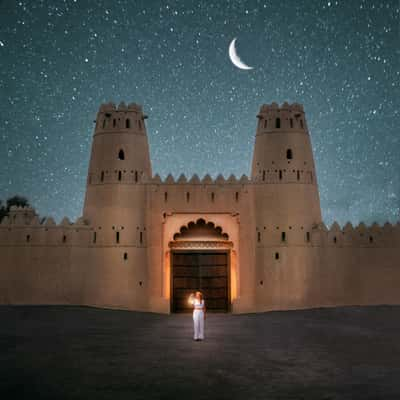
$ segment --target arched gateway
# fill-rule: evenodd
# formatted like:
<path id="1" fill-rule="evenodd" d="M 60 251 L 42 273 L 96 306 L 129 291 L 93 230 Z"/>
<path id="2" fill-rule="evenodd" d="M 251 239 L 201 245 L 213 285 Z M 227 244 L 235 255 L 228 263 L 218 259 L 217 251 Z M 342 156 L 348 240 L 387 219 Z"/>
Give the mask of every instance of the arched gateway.
<path id="1" fill-rule="evenodd" d="M 231 292 L 230 287 L 230 251 L 233 243 L 229 240 L 229 235 L 223 231 L 221 227 L 217 226 L 212 222 L 207 222 L 200 217 L 197 221 L 192 221 L 181 227 L 179 232 L 175 233 L 173 240 L 169 244 L 171 251 L 171 312 L 188 312 L 192 310 L 188 302 L 189 294 L 198 290 L 202 291 L 206 300 L 206 304 L 209 311 L 226 312 L 230 309 Z"/>

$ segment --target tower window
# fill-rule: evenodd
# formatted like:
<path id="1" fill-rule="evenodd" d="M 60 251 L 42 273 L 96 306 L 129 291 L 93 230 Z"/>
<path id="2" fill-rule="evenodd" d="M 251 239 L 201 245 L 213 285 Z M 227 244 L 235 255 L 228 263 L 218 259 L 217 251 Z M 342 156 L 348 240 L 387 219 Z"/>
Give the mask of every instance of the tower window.
<path id="1" fill-rule="evenodd" d="M 124 260 L 126 261 L 128 258 L 128 253 L 126 252 L 124 252 L 123 257 Z"/>
<path id="2" fill-rule="evenodd" d="M 211 194 L 211 201 L 214 202 L 215 198 L 215 194 L 213 191 Z"/>
<path id="3" fill-rule="evenodd" d="M 101 171 L 101 182 L 105 181 L 104 180 L 104 171 Z"/>
<path id="4" fill-rule="evenodd" d="M 336 235 L 333 239 L 333 241 L 336 245 L 337 241 Z"/>
<path id="5" fill-rule="evenodd" d="M 124 160 L 125 159 L 124 152 L 122 149 L 120 149 L 118 154 L 118 158 L 121 160 Z"/>
<path id="6" fill-rule="evenodd" d="M 26 242 L 30 242 L 30 235 L 27 235 L 26 238 Z"/>
<path id="7" fill-rule="evenodd" d="M 293 158 L 293 154 L 292 149 L 288 148 L 290 149 L 287 149 L 286 155 L 287 159 L 291 159 Z"/>
<path id="8" fill-rule="evenodd" d="M 235 199 L 237 203 L 239 200 L 239 192 L 236 192 L 235 195 Z"/>
<path id="9" fill-rule="evenodd" d="M 96 243 L 97 239 L 97 232 L 93 232 L 93 243 Z"/>
<path id="10" fill-rule="evenodd" d="M 122 172 L 120 171 L 118 171 L 118 180 L 121 181 L 122 176 Z"/>
<path id="11" fill-rule="evenodd" d="M 371 236 L 369 236 L 369 242 L 372 243 L 373 243 L 373 237 Z"/>
<path id="12" fill-rule="evenodd" d="M 164 202 L 167 202 L 168 200 L 168 192 L 164 192 Z"/>
<path id="13" fill-rule="evenodd" d="M 284 242 L 286 241 L 286 232 L 282 232 L 281 235 L 281 241 Z"/>
<path id="14" fill-rule="evenodd" d="M 300 180 L 300 172 L 301 171 L 297 170 L 297 180 Z"/>
<path id="15" fill-rule="evenodd" d="M 125 124 L 126 128 L 129 129 L 130 127 L 130 119 L 126 119 Z"/>
<path id="16" fill-rule="evenodd" d="M 262 180 L 265 181 L 266 175 L 266 173 L 264 169 L 263 171 Z"/>
<path id="17" fill-rule="evenodd" d="M 294 119 L 290 118 L 290 128 L 293 128 L 293 120 Z"/>
<path id="18" fill-rule="evenodd" d="M 139 240 L 142 245 L 143 242 L 143 233 L 144 232 L 140 231 L 140 236 Z"/>
<path id="19" fill-rule="evenodd" d="M 280 252 L 275 252 L 275 260 L 278 260 L 280 256 L 279 253 Z"/>
<path id="20" fill-rule="evenodd" d="M 186 201 L 189 202 L 190 200 L 190 193 L 188 192 L 186 192 Z"/>
<path id="21" fill-rule="evenodd" d="M 303 121 L 304 120 L 300 119 L 300 125 L 303 130 Z"/>
<path id="22" fill-rule="evenodd" d="M 268 124 L 268 122 L 266 118 L 264 121 L 264 129 L 266 129 Z"/>
<path id="23" fill-rule="evenodd" d="M 282 170 L 279 170 L 279 178 L 281 181 L 282 177 Z"/>
<path id="24" fill-rule="evenodd" d="M 261 232 L 257 232 L 257 241 L 260 242 L 261 240 Z"/>
<path id="25" fill-rule="evenodd" d="M 276 118 L 276 124 L 275 125 L 277 126 L 275 126 L 278 130 L 281 126 L 281 122 L 280 118 Z"/>
<path id="26" fill-rule="evenodd" d="M 63 235 L 62 242 L 65 243 L 66 243 L 67 239 L 66 235 Z"/>
<path id="27" fill-rule="evenodd" d="M 114 117 L 113 122 L 113 126 L 115 129 L 116 125 L 116 120 Z"/>
<path id="28" fill-rule="evenodd" d="M 310 232 L 306 232 L 306 241 L 309 242 L 310 242 Z"/>
<path id="29" fill-rule="evenodd" d="M 120 240 L 120 233 L 118 230 L 116 233 L 116 243 L 119 244 Z"/>

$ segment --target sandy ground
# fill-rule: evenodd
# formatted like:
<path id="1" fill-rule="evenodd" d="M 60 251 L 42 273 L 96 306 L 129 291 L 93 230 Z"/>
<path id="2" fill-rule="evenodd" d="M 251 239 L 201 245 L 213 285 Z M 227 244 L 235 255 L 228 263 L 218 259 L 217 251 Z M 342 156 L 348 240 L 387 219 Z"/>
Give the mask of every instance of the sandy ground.
<path id="1" fill-rule="evenodd" d="M 41 306 L 0 306 L 0 399 L 156 399 L 325 399 L 400 399 L 400 306 L 352 307 L 239 315 L 225 314 L 208 314 L 206 322 L 206 341 L 198 342 L 192 341 L 192 320 L 190 315 L 162 315 L 147 313 L 105 310 L 85 307 Z"/>

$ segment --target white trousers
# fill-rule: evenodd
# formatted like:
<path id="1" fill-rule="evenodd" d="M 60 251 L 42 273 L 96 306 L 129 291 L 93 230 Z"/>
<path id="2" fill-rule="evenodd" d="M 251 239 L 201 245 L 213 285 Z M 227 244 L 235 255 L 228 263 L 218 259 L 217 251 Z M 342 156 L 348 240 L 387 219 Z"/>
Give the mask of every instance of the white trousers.
<path id="1" fill-rule="evenodd" d="M 195 310 L 193 311 L 194 331 L 194 339 L 204 339 L 204 311 L 202 310 Z"/>

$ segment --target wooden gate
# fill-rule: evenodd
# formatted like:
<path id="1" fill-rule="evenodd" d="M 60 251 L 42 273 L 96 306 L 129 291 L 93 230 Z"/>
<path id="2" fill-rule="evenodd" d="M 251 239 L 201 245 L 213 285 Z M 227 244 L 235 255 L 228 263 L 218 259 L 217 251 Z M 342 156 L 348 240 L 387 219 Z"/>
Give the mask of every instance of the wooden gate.
<path id="1" fill-rule="evenodd" d="M 188 312 L 192 311 L 192 307 L 188 302 L 189 294 L 199 290 L 203 293 L 207 311 L 224 312 L 229 311 L 230 298 L 229 281 L 229 255 L 228 251 L 174 251 L 172 254 L 172 277 L 171 282 L 172 286 L 171 307 L 172 312 Z"/>

